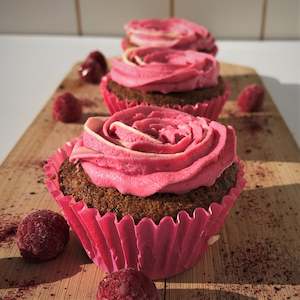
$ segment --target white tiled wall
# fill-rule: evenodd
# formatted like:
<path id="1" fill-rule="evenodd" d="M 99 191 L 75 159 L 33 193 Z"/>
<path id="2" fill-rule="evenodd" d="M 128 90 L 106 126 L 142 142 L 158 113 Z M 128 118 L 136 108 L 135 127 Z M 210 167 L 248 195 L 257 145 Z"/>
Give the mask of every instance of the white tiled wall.
<path id="1" fill-rule="evenodd" d="M 119 35 L 123 34 L 123 25 L 131 19 L 136 18 L 151 18 L 149 17 L 165 18 L 169 16 L 169 0 L 127 0 L 123 1 L 115 0 L 80 0 L 82 30 L 83 34 L 92 35 L 98 34 L 101 35 Z"/>
<path id="2" fill-rule="evenodd" d="M 265 38 L 269 39 L 276 38 L 293 38 L 300 38 L 300 0 L 269 0 L 267 4 L 266 22 L 265 33 Z"/>
<path id="3" fill-rule="evenodd" d="M 73 34 L 77 34 L 77 23 L 75 3 L 74 0 L 0 0 L 0 33 L 30 33 Z"/>
<path id="4" fill-rule="evenodd" d="M 175 0 L 175 16 L 186 18 L 204 25 L 218 38 L 245 38 L 258 39 L 260 36 L 263 4 L 263 0 L 228 0 L 224 1 L 216 0 Z"/>
<path id="5" fill-rule="evenodd" d="M 64 34 L 105 35 L 123 35 L 123 24 L 134 18 L 147 18 L 154 17 L 163 18 L 173 15 L 186 18 L 200 23 L 208 27 L 217 38 L 240 39 L 258 39 L 262 38 L 273 39 L 300 38 L 300 0 L 0 0 L 0 33 L 31 33 Z"/>

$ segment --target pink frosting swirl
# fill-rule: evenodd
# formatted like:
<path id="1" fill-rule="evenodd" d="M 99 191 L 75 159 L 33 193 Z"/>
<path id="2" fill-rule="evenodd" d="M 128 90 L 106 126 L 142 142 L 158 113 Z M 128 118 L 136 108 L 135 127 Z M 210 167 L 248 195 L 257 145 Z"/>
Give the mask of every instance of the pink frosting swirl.
<path id="1" fill-rule="evenodd" d="M 89 118 L 84 127 L 84 132 L 75 146 L 70 156 L 70 162 L 80 161 L 83 168 L 94 184 L 103 187 L 113 187 L 122 193 L 145 197 L 158 192 L 165 193 L 184 193 L 202 186 L 211 186 L 224 170 L 236 160 L 236 137 L 233 128 L 204 118 L 197 117 L 175 110 L 166 108 L 137 106 L 117 113 L 107 119 L 96 117 Z"/>
<path id="2" fill-rule="evenodd" d="M 164 48 L 158 48 L 146 47 L 144 48 L 132 48 L 126 51 L 123 56 L 123 61 L 116 59 L 112 61 L 111 78 L 121 85 L 131 88 L 135 88 L 146 92 L 151 91 L 158 91 L 166 94 L 170 92 L 190 91 L 200 88 L 214 86 L 218 83 L 219 65 L 215 58 L 208 54 L 188 50 L 184 51 Z"/>
<path id="3" fill-rule="evenodd" d="M 123 47 L 127 49 L 126 44 L 128 42 L 139 47 L 144 46 L 173 48 L 184 50 L 190 50 L 203 51 L 215 54 L 218 51 L 213 37 L 206 28 L 198 24 L 179 18 L 169 18 L 167 19 L 153 19 L 133 20 L 126 24 L 124 28 L 127 36 L 123 42 Z"/>

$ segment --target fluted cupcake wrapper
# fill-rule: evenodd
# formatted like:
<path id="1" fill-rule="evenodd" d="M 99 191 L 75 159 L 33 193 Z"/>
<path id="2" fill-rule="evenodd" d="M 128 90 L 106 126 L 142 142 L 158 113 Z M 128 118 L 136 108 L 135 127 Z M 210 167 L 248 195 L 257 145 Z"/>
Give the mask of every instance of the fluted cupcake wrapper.
<path id="1" fill-rule="evenodd" d="M 117 220 L 115 213 L 109 212 L 101 216 L 98 210 L 94 208 L 88 208 L 83 200 L 76 202 L 72 196 L 64 196 L 60 188 L 58 177 L 60 167 L 64 160 L 68 158 L 76 141 L 76 140 L 67 143 L 48 159 L 47 163 L 44 167 L 46 178 L 45 182 L 49 191 L 60 207 L 67 221 L 80 240 L 86 252 L 93 262 L 107 272 L 112 272 L 123 268 L 132 267 L 142 271 L 152 279 L 160 279 L 172 276 L 192 267 L 205 252 L 210 242 L 215 241 L 215 236 L 221 228 L 229 211 L 244 187 L 243 168 L 238 160 L 239 167 L 236 184 L 222 200 L 220 204 L 213 202 L 207 211 L 202 208 L 195 209 L 192 217 L 185 211 L 180 211 L 175 222 L 171 216 L 164 216 L 159 223 L 155 224 L 151 218 L 145 217 L 136 225 L 131 215 L 124 216 L 121 220 Z"/>
<path id="2" fill-rule="evenodd" d="M 212 120 L 216 120 L 220 114 L 225 103 L 229 97 L 230 91 L 228 84 L 226 84 L 225 90 L 223 94 L 219 96 L 210 99 L 206 101 L 200 102 L 193 105 L 189 104 L 183 105 L 178 104 L 170 105 L 162 105 L 165 107 L 176 109 L 190 114 L 196 116 L 205 117 Z M 148 105 L 153 105 L 146 102 L 142 102 L 124 99 L 121 99 L 118 97 L 108 89 L 108 85 L 109 75 L 102 78 L 100 85 L 100 91 L 103 98 L 105 104 L 111 114 L 132 107 L 139 105 L 150 106 Z"/>

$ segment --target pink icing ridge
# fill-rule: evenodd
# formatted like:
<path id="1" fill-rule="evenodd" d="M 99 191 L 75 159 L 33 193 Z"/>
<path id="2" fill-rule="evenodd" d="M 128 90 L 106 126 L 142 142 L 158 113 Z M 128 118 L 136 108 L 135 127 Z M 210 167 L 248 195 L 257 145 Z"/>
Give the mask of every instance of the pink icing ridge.
<path id="1" fill-rule="evenodd" d="M 162 218 L 158 225 L 146 216 L 136 225 L 131 215 L 127 215 L 118 221 L 115 213 L 109 212 L 101 216 L 96 208 L 88 208 L 84 201 L 77 201 L 71 196 L 65 196 L 60 189 L 58 178 L 59 169 L 64 160 L 69 158 L 77 139 L 67 143 L 50 157 L 44 167 L 45 175 L 45 181 L 47 188 L 60 207 L 69 224 L 80 240 L 89 257 L 106 272 L 113 272 L 123 268 L 132 267 L 142 271 L 152 279 L 160 279 L 170 277 L 192 267 L 206 251 L 209 245 L 210 238 L 219 232 L 229 212 L 245 185 L 243 166 L 238 160 L 239 170 L 237 176 L 236 184 L 219 203 L 213 202 L 207 211 L 202 208 L 196 208 L 191 216 L 185 211 L 179 211 L 176 220 L 169 216 Z"/>
<path id="2" fill-rule="evenodd" d="M 116 113 L 105 121 L 100 117 L 89 118 L 84 127 L 84 133 L 75 146 L 70 156 L 70 161 L 75 162 L 80 160 L 82 167 L 95 185 L 105 187 L 113 187 L 123 194 L 130 194 L 143 197 L 149 196 L 157 192 L 182 194 L 201 186 L 211 186 L 224 170 L 230 166 L 236 158 L 236 136 L 233 128 L 204 118 L 195 117 L 177 110 L 155 107 L 138 106 Z"/>
<path id="3" fill-rule="evenodd" d="M 219 65 L 215 58 L 209 54 L 188 50 L 184 51 L 171 49 L 161 48 L 146 47 L 142 48 L 132 48 L 124 54 L 124 60 L 114 59 L 112 62 L 111 76 L 113 80 L 123 86 L 131 88 L 135 88 L 145 92 L 154 91 L 158 91 L 165 94 L 172 92 L 188 91 L 200 88 L 209 87 L 217 85 L 219 70 Z"/>
<path id="4" fill-rule="evenodd" d="M 213 36 L 208 31 L 205 27 L 187 20 L 178 18 L 169 18 L 167 19 L 153 19 L 133 20 L 126 24 L 124 28 L 127 35 L 122 44 L 123 48 L 126 49 L 128 43 L 141 47 L 147 46 L 154 47 L 162 47 L 173 48 L 183 50 L 193 50 L 200 51 L 200 50 L 211 53 L 216 54 L 217 50 Z"/>
<path id="5" fill-rule="evenodd" d="M 230 86 L 226 82 L 224 94 L 213 98 L 211 98 L 206 101 L 202 101 L 198 103 L 194 104 L 179 104 L 165 105 L 162 107 L 170 108 L 185 112 L 195 116 L 205 117 L 211 120 L 216 120 L 220 114 L 225 103 L 229 97 L 230 93 Z M 108 81 L 112 79 L 109 73 L 108 75 L 103 77 L 100 84 L 100 91 L 103 98 L 105 104 L 111 114 L 113 114 L 117 112 L 131 107 L 138 106 L 149 106 L 150 104 L 146 102 L 142 102 L 138 100 L 134 101 L 135 100 L 122 99 L 118 98 L 115 94 L 110 91 L 108 87 Z"/>

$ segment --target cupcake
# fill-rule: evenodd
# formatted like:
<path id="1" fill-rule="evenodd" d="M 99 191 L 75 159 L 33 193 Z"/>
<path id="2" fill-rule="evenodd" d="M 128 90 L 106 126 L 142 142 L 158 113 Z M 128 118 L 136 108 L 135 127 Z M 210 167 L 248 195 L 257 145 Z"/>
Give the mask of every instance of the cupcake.
<path id="1" fill-rule="evenodd" d="M 61 208 L 65 217 L 72 229 L 77 235 L 90 258 L 105 271 L 110 272 L 125 268 L 136 268 L 152 279 L 166 278 L 192 267 L 199 259 L 211 243 L 216 240 L 216 236 L 223 224 L 227 215 L 244 186 L 243 171 L 236 153 L 236 136 L 233 128 L 219 123 L 171 109 L 148 106 L 138 106 L 119 112 L 108 118 L 98 117 L 88 118 L 81 136 L 67 143 L 50 158 L 45 166 L 46 182 L 48 189 Z"/>
<path id="2" fill-rule="evenodd" d="M 193 50 L 213 54 L 211 55 L 216 55 L 217 51 L 217 47 L 215 43 L 215 40 L 211 33 L 204 27 L 200 25 L 184 19 L 176 18 L 168 18 L 166 19 L 151 19 L 133 20 L 126 24 L 124 27 L 126 35 L 122 41 L 122 46 L 123 50 L 132 47 L 162 47 L 183 50 Z"/>
<path id="3" fill-rule="evenodd" d="M 164 48 L 159 48 L 148 47 L 144 48 L 132 48 L 126 51 L 123 55 L 123 59 L 113 59 L 111 72 L 101 80 L 100 90 L 105 103 L 111 114 L 126 108 L 138 105 L 149 105 L 162 106 L 177 109 L 198 116 L 206 117 L 212 120 L 216 120 L 229 96 L 229 91 L 228 87 L 219 73 L 219 64 L 213 56 L 207 54 L 189 50 L 184 51 Z"/>

